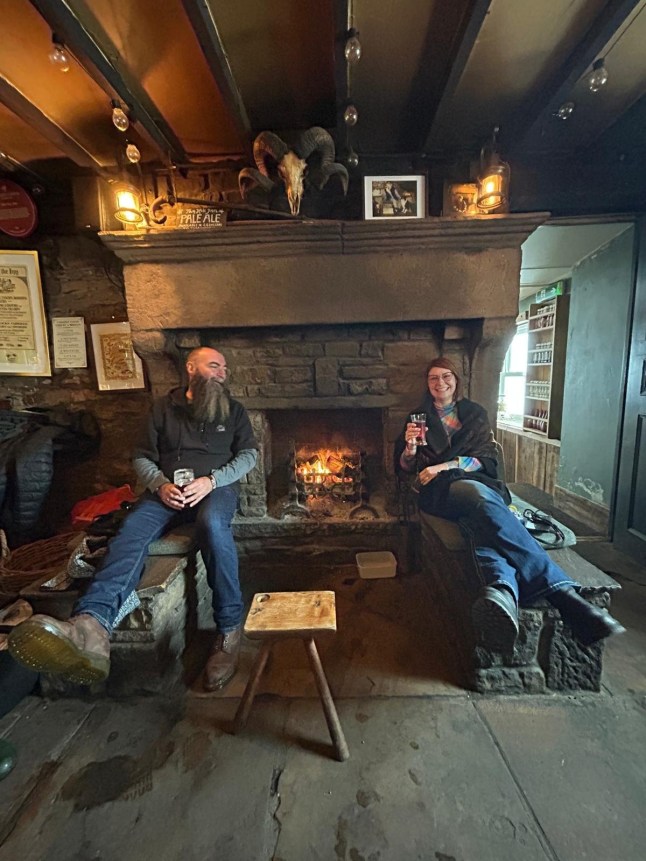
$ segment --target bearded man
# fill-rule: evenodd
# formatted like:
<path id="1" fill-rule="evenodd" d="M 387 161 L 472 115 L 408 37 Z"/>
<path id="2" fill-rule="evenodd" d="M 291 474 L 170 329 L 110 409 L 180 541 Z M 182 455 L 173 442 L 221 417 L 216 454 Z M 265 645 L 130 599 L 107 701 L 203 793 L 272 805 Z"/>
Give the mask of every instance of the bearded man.
<path id="1" fill-rule="evenodd" d="M 74 682 L 88 684 L 107 677 L 109 670 L 109 639 L 122 607 L 136 588 L 143 571 L 149 544 L 180 523 L 196 522 L 195 538 L 207 571 L 207 579 L 213 593 L 213 613 L 217 628 L 216 640 L 205 669 L 204 686 L 209 692 L 226 686 L 237 670 L 243 607 L 238 575 L 238 558 L 230 524 L 237 507 L 239 479 L 253 468 L 257 459 L 257 445 L 247 413 L 240 403 L 229 396 L 225 383 L 228 372 L 224 356 L 214 348 L 202 347 L 192 350 L 187 359 L 188 388 L 177 387 L 154 403 L 139 445 L 134 449 L 133 464 L 139 480 L 148 489 L 125 519 L 117 535 L 110 542 L 103 562 L 84 596 L 76 604 L 71 618 L 65 623 L 44 615 L 35 615 L 14 629 L 9 648 L 15 659 L 40 672 L 57 673 Z M 192 471 L 194 478 L 184 485 L 185 470 Z"/>

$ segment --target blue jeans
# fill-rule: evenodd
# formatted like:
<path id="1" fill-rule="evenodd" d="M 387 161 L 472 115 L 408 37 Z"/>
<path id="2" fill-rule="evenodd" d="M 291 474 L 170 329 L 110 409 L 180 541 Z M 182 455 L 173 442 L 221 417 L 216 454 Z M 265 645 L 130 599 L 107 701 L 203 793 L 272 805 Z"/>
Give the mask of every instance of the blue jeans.
<path id="1" fill-rule="evenodd" d="M 441 511 L 434 512 L 438 516 L 457 521 L 462 531 L 472 540 L 479 569 L 485 584 L 490 585 L 502 585 L 510 589 L 521 606 L 529 605 L 557 590 L 577 586 L 552 560 L 548 554 L 529 533 L 523 524 L 513 515 L 497 492 L 481 482 L 466 479 L 452 482 L 448 490 L 446 503 Z"/>
<path id="2" fill-rule="evenodd" d="M 238 495 L 234 487 L 226 486 L 214 490 L 192 509 L 177 511 L 164 505 L 157 496 L 147 493 L 128 514 L 117 534 L 109 543 L 105 558 L 84 596 L 75 605 L 74 614 L 87 613 L 97 619 L 111 635 L 114 621 L 122 605 L 137 586 L 143 572 L 149 544 L 176 526 L 192 522 L 196 523 L 195 537 L 206 567 L 208 583 L 213 592 L 212 601 L 215 622 L 222 633 L 227 633 L 241 625 L 243 606 L 238 574 L 238 557 L 230 523 L 236 511 Z"/>

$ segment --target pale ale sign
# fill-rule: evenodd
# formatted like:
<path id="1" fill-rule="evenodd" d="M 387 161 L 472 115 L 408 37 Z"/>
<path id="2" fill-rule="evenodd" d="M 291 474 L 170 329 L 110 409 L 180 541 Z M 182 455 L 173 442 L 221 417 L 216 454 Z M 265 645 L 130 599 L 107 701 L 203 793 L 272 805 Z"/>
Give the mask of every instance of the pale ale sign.
<path id="1" fill-rule="evenodd" d="M 177 215 L 176 227 L 182 229 L 214 229 L 223 228 L 226 223 L 226 210 L 213 207 L 191 206 L 183 206 Z"/>

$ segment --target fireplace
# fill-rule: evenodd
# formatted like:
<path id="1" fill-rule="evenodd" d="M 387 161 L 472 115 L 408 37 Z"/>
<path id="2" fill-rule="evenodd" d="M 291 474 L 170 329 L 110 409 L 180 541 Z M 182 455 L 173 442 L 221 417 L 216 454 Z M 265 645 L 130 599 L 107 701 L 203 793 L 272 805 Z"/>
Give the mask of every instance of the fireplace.
<path id="1" fill-rule="evenodd" d="M 242 483 L 238 534 L 265 544 L 269 534 L 329 535 L 331 528 L 364 529 L 368 550 L 388 546 L 379 542 L 399 513 L 392 450 L 408 413 L 421 402 L 426 364 L 440 353 L 451 356 L 463 373 L 465 394 L 480 402 L 495 417 L 499 371 L 515 329 L 522 241 L 547 218 L 547 213 L 459 219 L 425 219 L 403 222 L 236 223 L 219 232 L 167 230 L 102 234 L 103 241 L 123 260 L 127 303 L 135 346 L 144 361 L 154 395 L 178 384 L 186 352 L 202 343 L 222 350 L 231 368 L 231 393 L 247 406 L 260 446 L 258 464 Z M 315 490 L 317 483 L 296 472 L 324 449 L 345 456 L 346 465 L 336 468 L 328 455 L 324 459 L 332 477 L 319 482 L 330 494 Z M 317 516 L 291 519 L 282 515 L 290 501 L 314 510 Z M 352 519 L 349 512 L 361 503 L 374 509 L 367 520 Z M 347 504 L 332 484 L 349 485 Z"/>
<path id="2" fill-rule="evenodd" d="M 383 410 L 357 407 L 351 409 L 271 410 L 266 413 L 271 438 L 271 468 L 267 477 L 267 496 L 268 512 L 276 517 L 298 516 L 346 519 L 385 516 L 384 493 L 385 484 Z"/>

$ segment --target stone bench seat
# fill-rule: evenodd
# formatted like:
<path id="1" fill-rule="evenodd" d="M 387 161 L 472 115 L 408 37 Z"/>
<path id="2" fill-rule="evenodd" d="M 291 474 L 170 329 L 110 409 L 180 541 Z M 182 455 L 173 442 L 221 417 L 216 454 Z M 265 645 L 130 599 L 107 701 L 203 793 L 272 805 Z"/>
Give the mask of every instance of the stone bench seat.
<path id="1" fill-rule="evenodd" d="M 434 601 L 439 601 L 448 623 L 446 627 L 454 648 L 460 657 L 467 685 L 479 692 L 514 693 L 541 693 L 547 691 L 600 690 L 603 643 L 584 648 L 575 640 L 568 626 L 561 621 L 559 613 L 545 601 L 538 602 L 534 607 L 519 609 L 519 634 L 513 653 L 509 655 L 488 651 L 476 642 L 470 616 L 470 609 L 482 586 L 471 545 L 464 537 L 456 523 L 443 518 L 419 512 L 421 535 L 421 564 L 428 578 L 427 583 Z M 573 531 L 558 523 L 565 536 L 564 545 L 548 551 L 555 562 L 571 577 L 581 584 L 584 597 L 599 607 L 609 608 L 612 594 L 621 587 L 615 580 L 582 558 L 571 549 L 576 540 Z M 514 502 L 521 511 L 530 506 L 515 496 Z"/>
<path id="2" fill-rule="evenodd" d="M 200 554 L 194 551 L 193 525 L 184 525 L 150 544 L 143 574 L 137 589 L 140 605 L 126 616 L 114 631 L 111 640 L 111 669 L 107 680 L 92 687 L 93 693 L 106 693 L 117 696 L 164 693 L 181 684 L 185 674 L 184 662 L 186 649 L 197 630 L 212 628 L 211 593 L 206 580 L 206 571 Z M 75 686 L 50 676 L 42 676 L 41 687 L 45 694 L 67 694 L 79 689 Z M 63 619 L 71 612 L 73 600 L 68 596 L 67 613 L 56 612 Z M 41 611 L 51 612 L 50 608 L 42 606 Z"/>

